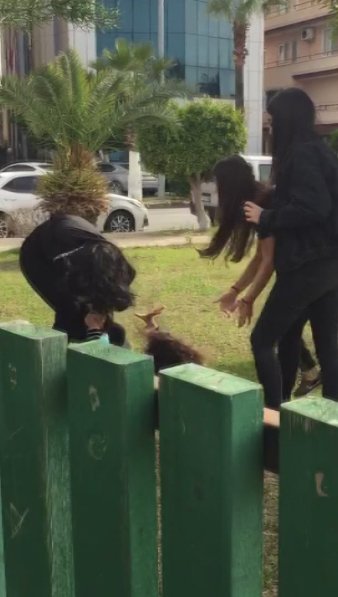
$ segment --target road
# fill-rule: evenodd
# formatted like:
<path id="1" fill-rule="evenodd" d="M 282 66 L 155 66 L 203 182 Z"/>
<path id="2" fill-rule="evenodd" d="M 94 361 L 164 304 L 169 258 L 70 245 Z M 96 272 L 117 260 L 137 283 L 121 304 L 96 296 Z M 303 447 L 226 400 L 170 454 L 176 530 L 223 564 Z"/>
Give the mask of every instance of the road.
<path id="1" fill-rule="evenodd" d="M 148 209 L 149 217 L 149 226 L 145 231 L 154 232 L 169 230 L 190 229 L 198 229 L 196 216 L 191 215 L 189 208 L 169 208 L 167 209 Z"/>

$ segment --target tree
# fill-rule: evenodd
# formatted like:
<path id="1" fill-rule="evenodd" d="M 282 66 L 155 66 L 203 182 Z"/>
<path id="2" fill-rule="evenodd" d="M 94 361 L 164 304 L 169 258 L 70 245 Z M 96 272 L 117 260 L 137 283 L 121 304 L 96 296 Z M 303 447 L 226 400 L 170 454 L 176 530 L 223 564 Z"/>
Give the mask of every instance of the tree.
<path id="1" fill-rule="evenodd" d="M 98 27 L 103 28 L 110 28 L 116 26 L 118 19 L 118 10 L 115 8 L 111 9 L 107 9 L 104 4 L 103 0 L 4 0 L 0 0 L 0 22 L 2 26 L 7 26 L 17 28 L 29 32 L 31 31 L 34 25 L 42 25 L 50 21 L 54 18 L 60 18 L 77 26 L 88 28 Z"/>
<path id="2" fill-rule="evenodd" d="M 247 45 L 247 34 L 250 27 L 250 19 L 253 14 L 261 12 L 270 4 L 283 4 L 284 0 L 209 0 L 208 8 L 211 13 L 217 16 L 223 17 L 232 23 L 234 43 L 234 51 L 233 51 L 235 67 L 235 91 L 236 107 L 241 110 L 244 110 L 244 65 L 248 54 Z"/>
<path id="3" fill-rule="evenodd" d="M 23 79 L 15 77 L 5 77 L 0 88 L 0 105 L 9 108 L 26 128 L 41 144 L 55 151 L 55 162 L 53 172 L 42 178 L 40 192 L 44 199 L 45 209 L 51 213 L 57 211 L 80 214 L 92 220 L 107 207 L 106 188 L 105 181 L 97 171 L 95 165 L 95 153 L 104 146 L 111 148 L 120 143 L 127 130 L 134 131 L 143 129 L 145 123 L 168 121 L 167 97 L 160 86 L 136 87 L 130 93 L 130 80 L 122 72 L 112 71 L 104 71 L 97 73 L 88 73 L 75 52 L 69 52 L 57 58 L 55 62 L 36 71 Z"/>
<path id="4" fill-rule="evenodd" d="M 169 124 L 153 124 L 145 129 L 139 140 L 139 147 L 145 164 L 151 171 L 163 174 L 174 179 L 185 178 L 189 182 L 195 205 L 200 228 L 205 230 L 208 226 L 208 220 L 204 210 L 201 195 L 201 186 L 203 178 L 203 174 L 210 171 L 218 160 L 224 156 L 240 152 L 244 149 L 246 141 L 246 134 L 243 115 L 224 102 L 205 99 L 185 103 L 182 105 L 172 102 L 171 106 L 174 116 L 173 121 Z"/>
<path id="5" fill-rule="evenodd" d="M 173 67 L 173 62 L 166 58 L 158 58 L 155 54 L 154 49 L 151 43 L 132 44 L 125 39 L 116 40 L 114 51 L 104 50 L 102 57 L 99 58 L 93 66 L 97 71 L 115 71 L 120 72 L 129 78 L 129 88 L 132 95 L 138 90 L 155 86 L 157 88 L 161 85 L 162 93 L 169 98 L 182 94 L 183 90 L 181 86 L 172 80 L 168 81 L 165 76 L 168 71 Z M 125 143 L 129 150 L 129 165 L 128 188 L 128 195 L 138 199 L 142 199 L 142 174 L 139 154 L 135 150 L 135 136 L 128 133 Z"/>

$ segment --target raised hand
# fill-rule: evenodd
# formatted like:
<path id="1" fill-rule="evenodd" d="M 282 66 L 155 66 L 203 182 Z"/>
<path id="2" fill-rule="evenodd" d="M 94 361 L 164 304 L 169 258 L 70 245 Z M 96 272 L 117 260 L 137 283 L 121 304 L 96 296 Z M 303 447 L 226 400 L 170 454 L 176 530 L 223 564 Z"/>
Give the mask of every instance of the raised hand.
<path id="1" fill-rule="evenodd" d="M 246 220 L 251 223 L 258 224 L 259 224 L 260 218 L 263 211 L 263 209 L 254 203 L 250 202 L 246 202 L 244 206 L 244 212 Z"/>
<path id="2" fill-rule="evenodd" d="M 145 314 L 135 313 L 135 317 L 136 317 L 142 320 L 146 325 L 146 331 L 158 330 L 159 326 L 157 322 L 156 323 L 155 317 L 161 315 L 165 308 L 164 306 L 159 306 L 151 311 L 151 312 Z"/>

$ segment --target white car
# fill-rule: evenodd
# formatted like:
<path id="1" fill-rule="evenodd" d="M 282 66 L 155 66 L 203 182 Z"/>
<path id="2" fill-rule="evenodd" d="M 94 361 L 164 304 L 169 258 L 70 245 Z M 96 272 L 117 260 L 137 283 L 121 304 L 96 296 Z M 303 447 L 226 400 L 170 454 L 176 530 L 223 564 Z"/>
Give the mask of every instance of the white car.
<path id="1" fill-rule="evenodd" d="M 0 170 L 0 175 L 4 173 L 12 173 L 21 172 L 19 173 L 28 172 L 44 174 L 47 171 L 51 171 L 52 167 L 52 163 L 38 162 L 15 162 L 6 166 Z"/>
<path id="2" fill-rule="evenodd" d="M 25 230 L 32 230 L 39 222 L 39 207 L 41 203 L 41 199 L 36 193 L 37 182 L 42 173 L 34 172 L 18 172 L 14 173 L 0 173 L 0 237 L 5 238 L 11 233 L 17 234 L 15 223 L 20 221 L 20 214 L 25 213 Z M 98 223 L 100 230 L 106 232 L 123 232 L 142 231 L 148 224 L 148 212 L 144 205 L 139 201 L 123 196 L 109 193 L 110 206 L 107 213 L 100 216 Z"/>
<path id="3" fill-rule="evenodd" d="M 102 174 L 108 179 L 111 192 L 119 194 L 124 193 L 128 193 L 128 186 L 129 168 L 128 164 L 105 162 L 98 162 L 97 167 Z M 155 176 L 147 172 L 142 171 L 142 185 L 143 191 L 154 194 L 158 193 L 159 183 L 158 177 Z"/>

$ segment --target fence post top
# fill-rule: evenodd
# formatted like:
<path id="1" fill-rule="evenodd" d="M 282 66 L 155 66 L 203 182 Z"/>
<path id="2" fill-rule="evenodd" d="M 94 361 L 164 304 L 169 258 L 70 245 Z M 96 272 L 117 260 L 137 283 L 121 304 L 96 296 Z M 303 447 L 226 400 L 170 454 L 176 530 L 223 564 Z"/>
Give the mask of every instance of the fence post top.
<path id="1" fill-rule="evenodd" d="M 324 423 L 338 428 L 338 404 L 337 402 L 319 397 L 305 397 L 307 398 L 298 399 L 282 405 L 281 410 L 281 414 L 283 419 L 283 414 L 289 418 L 293 415 L 301 417 L 306 417 L 307 419 L 311 419 L 315 422 Z"/>
<path id="2" fill-rule="evenodd" d="M 95 341 L 76 344 L 74 343 L 70 344 L 68 349 L 69 355 L 82 355 L 90 357 L 94 357 L 102 361 L 118 365 L 123 365 L 125 366 L 141 362 L 152 362 L 152 357 L 110 344 L 104 344 L 99 340 L 95 340 Z"/>
<path id="3" fill-rule="evenodd" d="M 246 392 L 250 392 L 261 393 L 261 385 L 250 381 L 230 374 L 200 366 L 192 363 L 171 368 L 164 370 L 160 373 L 160 379 L 174 379 L 189 383 L 220 394 L 233 395 L 242 394 Z"/>
<path id="4" fill-rule="evenodd" d="M 18 321 L 7 322 L 0 322 L 0 334 L 4 332 L 23 337 L 33 340 L 42 340 L 52 338 L 57 338 L 64 337 L 66 341 L 67 336 L 62 332 L 56 331 L 52 329 L 38 325 L 31 324 L 30 322 L 26 321 L 16 320 Z"/>

